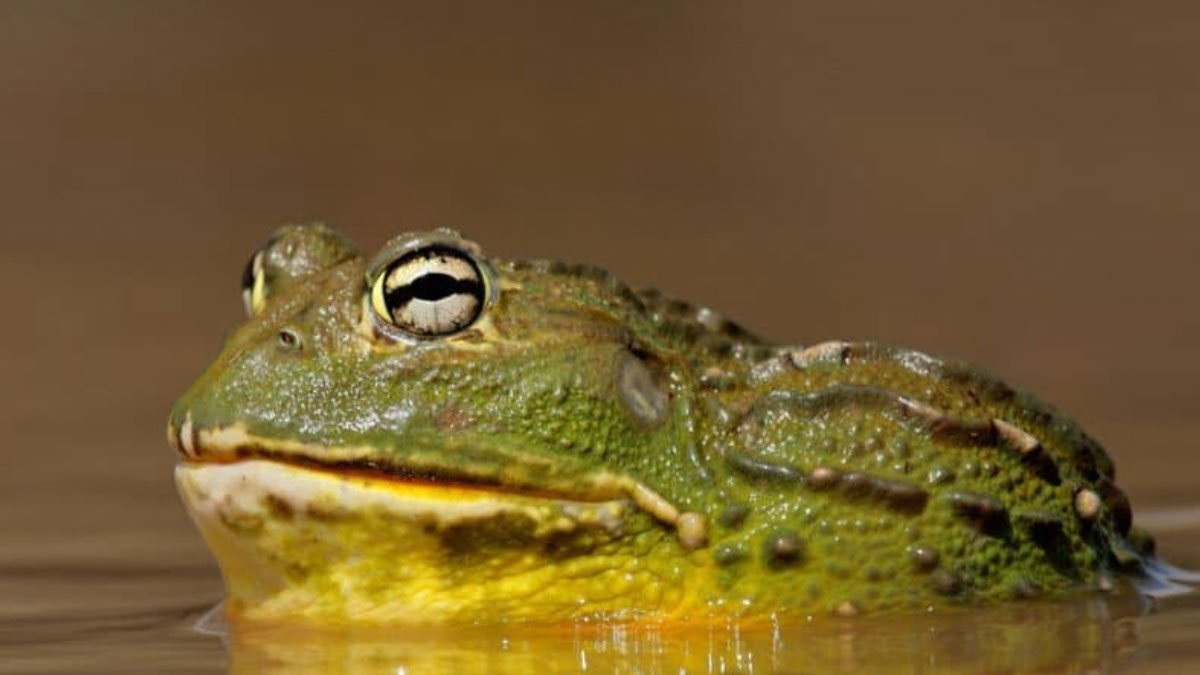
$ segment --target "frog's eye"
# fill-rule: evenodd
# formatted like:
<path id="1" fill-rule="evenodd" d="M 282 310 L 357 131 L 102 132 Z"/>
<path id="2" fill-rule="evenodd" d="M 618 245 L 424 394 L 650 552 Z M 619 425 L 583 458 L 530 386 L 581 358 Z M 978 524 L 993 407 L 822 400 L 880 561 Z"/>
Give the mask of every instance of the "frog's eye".
<path id="1" fill-rule="evenodd" d="M 436 245 L 415 250 L 404 255 L 384 268 L 371 287 L 371 304 L 376 316 L 388 325 L 393 326 L 412 336 L 426 338 L 448 335 L 468 327 L 481 313 L 486 299 L 486 284 L 479 266 L 469 254 L 448 246 Z"/>
<path id="2" fill-rule="evenodd" d="M 278 227 L 266 242 L 252 254 L 243 271 L 241 282 L 242 298 L 248 315 L 253 318 L 261 313 L 276 293 L 292 284 L 302 283 L 313 276 L 359 256 L 356 247 L 340 233 L 322 222 L 300 223 Z"/>
<path id="3" fill-rule="evenodd" d="M 243 271 L 241 283 L 241 293 L 244 306 L 248 316 L 253 317 L 261 311 L 266 301 L 266 289 L 264 265 L 264 259 L 267 248 L 270 244 L 268 243 L 254 253 L 248 261 Z"/>

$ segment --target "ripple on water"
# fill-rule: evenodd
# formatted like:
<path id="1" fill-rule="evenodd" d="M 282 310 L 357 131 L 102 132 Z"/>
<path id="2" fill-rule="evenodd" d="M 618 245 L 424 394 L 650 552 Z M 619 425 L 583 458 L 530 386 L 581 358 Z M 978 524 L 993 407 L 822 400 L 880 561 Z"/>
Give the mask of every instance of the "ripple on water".
<path id="1" fill-rule="evenodd" d="M 1130 592 L 1109 599 L 1091 597 L 1069 602 L 1031 602 L 936 613 L 852 618 L 789 619 L 750 625 L 723 622 L 685 626 L 588 624 L 554 627 L 507 627 L 335 630 L 238 624 L 224 638 L 230 649 L 232 673 L 529 673 L 554 672 L 636 673 L 909 672 L 936 664 L 937 672 L 1012 672 L 1107 671 L 1131 660 L 1139 641 L 1139 625 L 1148 603 Z"/>

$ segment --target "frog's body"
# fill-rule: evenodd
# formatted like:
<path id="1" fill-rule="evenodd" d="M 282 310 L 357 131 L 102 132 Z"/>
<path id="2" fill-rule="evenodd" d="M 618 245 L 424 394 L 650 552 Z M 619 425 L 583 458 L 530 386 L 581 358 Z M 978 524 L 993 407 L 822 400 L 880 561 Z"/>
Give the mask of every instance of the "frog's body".
<path id="1" fill-rule="evenodd" d="M 1140 570 L 1150 549 L 1149 538 L 1131 529 L 1130 508 L 1104 451 L 1073 422 L 1039 401 L 965 365 L 868 343 L 826 343 L 807 348 L 769 346 L 708 310 L 625 286 L 606 272 L 587 266 L 485 259 L 475 246 L 447 230 L 399 236 L 369 264 L 340 235 L 321 225 L 283 227 L 252 262 L 245 284 L 253 318 L 230 338 L 219 358 L 173 409 L 168 433 L 184 458 L 176 475 L 184 500 L 222 566 L 233 610 L 250 617 L 380 622 L 544 620 L 597 617 L 692 618 L 937 607 L 954 601 L 1028 597 L 1112 586 L 1115 572 Z"/>

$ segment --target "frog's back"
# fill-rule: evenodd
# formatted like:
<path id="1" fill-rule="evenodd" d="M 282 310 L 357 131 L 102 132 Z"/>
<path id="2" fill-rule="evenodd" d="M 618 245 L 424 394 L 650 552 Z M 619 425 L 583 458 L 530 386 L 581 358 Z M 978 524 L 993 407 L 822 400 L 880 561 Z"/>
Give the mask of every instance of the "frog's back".
<path id="1" fill-rule="evenodd" d="M 1028 597 L 1087 588 L 1111 589 L 1118 572 L 1140 573 L 1153 545 L 1147 534 L 1133 529 L 1129 498 L 1114 484 L 1113 464 L 1099 444 L 1070 419 L 1042 401 L 968 365 L 940 360 L 918 352 L 871 343 L 828 342 L 808 348 L 783 349 L 744 368 L 711 366 L 699 378 L 706 455 L 719 493 L 731 503 L 717 517 L 714 558 L 729 568 L 733 586 L 763 581 L 771 593 L 798 595 L 796 604 L 814 604 L 840 611 L 929 604 L 941 599 Z M 736 567 L 759 570 L 756 575 L 734 574 Z"/>

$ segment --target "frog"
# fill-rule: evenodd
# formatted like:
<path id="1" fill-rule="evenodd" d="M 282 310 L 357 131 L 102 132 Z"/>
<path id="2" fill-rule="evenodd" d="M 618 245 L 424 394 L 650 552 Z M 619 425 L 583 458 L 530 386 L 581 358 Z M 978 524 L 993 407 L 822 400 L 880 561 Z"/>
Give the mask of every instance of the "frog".
<path id="1" fill-rule="evenodd" d="M 214 555 L 225 582 L 228 614 L 249 621 L 295 621 L 322 624 L 470 624 L 521 622 L 753 620 L 943 610 L 978 604 L 1112 592 L 1133 577 L 1169 582 L 1148 533 L 1133 525 L 1130 499 L 1115 483 L 1113 463 L 1101 444 L 1057 408 L 965 362 L 868 340 L 774 345 L 715 311 L 651 289 L 634 288 L 598 266 L 543 260 L 508 260 L 485 256 L 481 247 L 450 227 L 401 233 L 368 258 L 344 234 L 320 222 L 283 225 L 252 254 L 241 278 L 247 320 L 229 335 L 217 358 L 171 409 L 166 436 L 178 459 L 174 478 L 186 509 Z"/>

